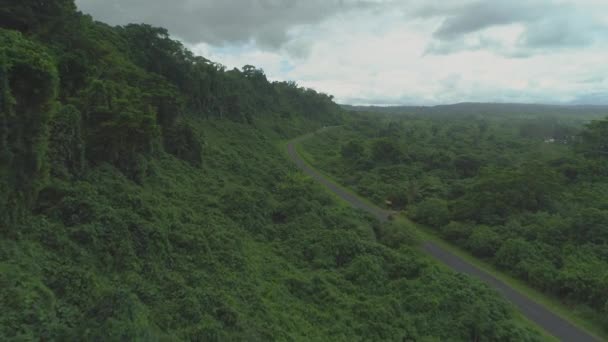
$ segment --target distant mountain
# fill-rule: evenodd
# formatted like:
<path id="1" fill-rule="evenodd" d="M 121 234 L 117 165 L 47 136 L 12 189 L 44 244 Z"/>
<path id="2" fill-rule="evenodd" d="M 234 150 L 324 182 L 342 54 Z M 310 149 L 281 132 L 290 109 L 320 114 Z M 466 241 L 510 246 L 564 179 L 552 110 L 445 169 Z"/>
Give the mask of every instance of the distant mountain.
<path id="1" fill-rule="evenodd" d="M 352 111 L 365 112 L 372 112 L 392 114 L 426 114 L 436 116 L 446 115 L 475 116 L 499 116 L 510 117 L 533 116 L 549 116 L 572 117 L 585 120 L 601 118 L 608 116 L 608 105 L 557 105 L 535 104 L 499 103 L 459 103 L 458 104 L 431 106 L 361 106 L 341 105 L 344 109 Z"/>
<path id="2" fill-rule="evenodd" d="M 580 105 L 599 104 L 603 106 L 608 106 L 608 94 L 602 93 L 597 93 L 595 94 L 591 94 L 579 97 L 575 100 L 570 103 L 573 105 Z"/>

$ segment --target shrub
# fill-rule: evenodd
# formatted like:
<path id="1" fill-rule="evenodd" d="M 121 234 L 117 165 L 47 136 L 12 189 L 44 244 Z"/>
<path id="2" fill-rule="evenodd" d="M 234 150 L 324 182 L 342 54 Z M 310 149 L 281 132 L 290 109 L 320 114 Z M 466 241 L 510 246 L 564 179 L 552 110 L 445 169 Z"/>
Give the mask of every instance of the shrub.
<path id="1" fill-rule="evenodd" d="M 472 233 L 469 237 L 467 243 L 468 247 L 472 252 L 475 256 L 482 257 L 492 257 L 496 252 L 499 248 L 502 241 L 501 237 L 491 228 L 487 226 L 478 226 L 474 228 Z"/>
<path id="2" fill-rule="evenodd" d="M 391 248 L 397 249 L 402 246 L 410 246 L 415 245 L 418 241 L 415 233 L 415 229 L 412 224 L 401 221 L 389 221 L 391 222 L 384 223 L 374 227 L 376 238 L 379 242 Z"/>
<path id="3" fill-rule="evenodd" d="M 428 225 L 434 228 L 438 228 L 447 224 L 450 219 L 450 212 L 446 201 L 435 198 L 431 198 L 425 200 L 413 208 L 412 213 L 412 218 L 418 222 Z"/>

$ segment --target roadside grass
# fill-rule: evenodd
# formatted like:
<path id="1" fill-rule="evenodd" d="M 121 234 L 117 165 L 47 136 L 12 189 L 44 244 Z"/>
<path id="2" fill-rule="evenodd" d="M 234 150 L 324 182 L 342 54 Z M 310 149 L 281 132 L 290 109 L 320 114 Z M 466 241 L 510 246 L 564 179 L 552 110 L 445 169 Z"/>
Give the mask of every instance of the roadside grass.
<path id="1" fill-rule="evenodd" d="M 443 240 L 435 231 L 428 227 L 413 222 L 403 214 L 395 216 L 396 220 L 404 225 L 416 227 L 415 234 L 420 241 L 429 241 L 436 244 L 496 278 L 538 303 L 542 305 L 555 314 L 570 322 L 599 340 L 608 340 L 608 333 L 594 320 L 578 310 L 566 307 L 559 299 L 536 290 L 523 282 L 499 270 L 494 266 L 475 257 L 466 251 Z M 301 146 L 301 141 L 314 137 L 314 132 L 303 137 L 294 143 L 295 150 L 306 164 L 325 177 L 328 181 L 372 207 L 381 208 L 376 204 L 364 198 L 338 183 L 331 176 L 315 167 L 315 158 Z M 517 311 L 522 323 L 543 333 L 543 338 L 548 341 L 558 341 L 553 336 Z M 282 141 L 279 146 L 286 158 L 290 159 L 286 148 L 291 141 Z M 338 195 L 331 194 L 340 201 L 344 202 Z M 443 267 L 448 267 L 438 262 Z"/>

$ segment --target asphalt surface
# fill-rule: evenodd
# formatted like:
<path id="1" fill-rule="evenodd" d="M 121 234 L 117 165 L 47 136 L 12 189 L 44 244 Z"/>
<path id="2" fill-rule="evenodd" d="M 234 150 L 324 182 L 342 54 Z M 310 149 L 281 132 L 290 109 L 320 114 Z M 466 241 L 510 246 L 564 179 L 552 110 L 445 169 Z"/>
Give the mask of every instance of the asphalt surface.
<path id="1" fill-rule="evenodd" d="M 552 335 L 562 341 L 583 342 L 600 340 L 575 326 L 493 276 L 454 254 L 431 242 L 424 242 L 422 247 L 425 252 L 455 271 L 475 277 L 483 281 L 503 295 L 506 299 L 510 301 L 520 310 L 523 315 Z M 391 212 L 365 202 L 350 192 L 341 188 L 307 164 L 299 155 L 295 147 L 297 143 L 311 136 L 307 135 L 290 141 L 287 146 L 289 158 L 305 173 L 323 185 L 335 194 L 352 205 L 371 214 L 382 221 L 387 221 Z"/>

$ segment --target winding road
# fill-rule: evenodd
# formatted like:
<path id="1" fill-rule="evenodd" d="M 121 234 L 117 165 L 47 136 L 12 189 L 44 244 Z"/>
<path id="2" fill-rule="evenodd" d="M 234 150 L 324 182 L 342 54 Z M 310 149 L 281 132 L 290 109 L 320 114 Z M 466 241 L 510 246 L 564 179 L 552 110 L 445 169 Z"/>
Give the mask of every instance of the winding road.
<path id="1" fill-rule="evenodd" d="M 490 274 L 480 269 L 456 255 L 429 241 L 423 243 L 423 250 L 429 255 L 443 263 L 451 269 L 480 279 L 499 292 L 519 309 L 525 317 L 532 321 L 559 340 L 576 342 L 599 341 L 599 339 L 572 324 Z M 391 212 L 363 201 L 351 192 L 339 186 L 307 164 L 297 152 L 296 145 L 313 135 L 309 134 L 290 141 L 287 145 L 287 151 L 290 159 L 305 173 L 323 185 L 328 189 L 354 207 L 368 212 L 382 221 L 387 221 Z"/>

